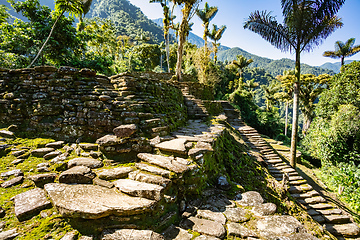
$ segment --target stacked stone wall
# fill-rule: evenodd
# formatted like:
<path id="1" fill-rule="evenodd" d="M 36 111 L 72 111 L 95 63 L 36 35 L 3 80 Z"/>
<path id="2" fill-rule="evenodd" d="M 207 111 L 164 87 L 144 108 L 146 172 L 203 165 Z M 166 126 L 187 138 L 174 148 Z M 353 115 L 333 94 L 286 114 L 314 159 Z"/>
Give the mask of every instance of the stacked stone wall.
<path id="1" fill-rule="evenodd" d="M 182 94 L 175 84 L 168 81 L 166 76 L 157 75 L 155 80 L 150 77 L 133 75 L 126 73 L 109 78 L 105 76 L 98 75 L 93 71 L 86 69 L 78 69 L 70 67 L 62 67 L 58 68 L 47 66 L 34 67 L 36 68 L 14 70 L 0 69 L 0 124 L 6 127 L 13 124 L 26 128 L 27 133 L 31 132 L 59 139 L 67 140 L 81 138 L 94 140 L 112 132 L 115 127 L 126 124 L 136 124 L 139 129 L 135 137 L 152 137 L 165 134 L 169 131 L 185 123 L 187 117 Z"/>

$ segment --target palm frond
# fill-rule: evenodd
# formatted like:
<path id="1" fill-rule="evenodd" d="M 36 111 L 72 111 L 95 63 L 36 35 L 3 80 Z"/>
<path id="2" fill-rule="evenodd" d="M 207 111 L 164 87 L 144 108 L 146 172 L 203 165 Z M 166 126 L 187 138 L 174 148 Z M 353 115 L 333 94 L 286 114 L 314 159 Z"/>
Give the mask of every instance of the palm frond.
<path id="1" fill-rule="evenodd" d="M 280 24 L 276 21 L 275 17 L 271 16 L 271 12 L 263 11 L 256 11 L 251 13 L 247 21 L 244 23 L 243 27 L 248 29 L 258 34 L 277 48 L 283 51 L 287 51 L 295 47 L 289 38 L 288 29 L 284 26 Z"/>

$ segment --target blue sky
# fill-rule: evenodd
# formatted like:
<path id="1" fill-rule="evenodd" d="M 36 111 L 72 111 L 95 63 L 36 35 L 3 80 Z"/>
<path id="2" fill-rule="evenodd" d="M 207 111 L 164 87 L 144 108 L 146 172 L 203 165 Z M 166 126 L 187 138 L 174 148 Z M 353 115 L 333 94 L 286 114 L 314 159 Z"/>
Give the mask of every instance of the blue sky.
<path id="1" fill-rule="evenodd" d="M 281 11 L 280 0 L 209 0 L 207 1 L 203 0 L 200 6 L 202 9 L 206 1 L 211 6 L 218 6 L 219 11 L 215 18 L 212 20 L 211 24 L 222 25 L 226 25 L 227 29 L 224 34 L 220 44 L 230 47 L 239 47 L 251 53 L 264 57 L 274 59 L 287 58 L 294 59 L 294 55 L 288 53 L 284 53 L 274 47 L 264 40 L 258 35 L 248 30 L 243 29 L 243 23 L 250 13 L 256 10 L 265 10 L 272 11 L 272 15 L 277 16 L 278 21 L 281 21 Z M 334 50 L 334 43 L 339 40 L 344 42 L 352 37 L 356 38 L 355 45 L 360 45 L 360 0 L 347 0 L 337 15 L 343 19 L 344 26 L 337 30 L 318 47 L 309 53 L 303 53 L 301 57 L 301 61 L 310 65 L 317 66 L 321 65 L 326 62 L 338 62 L 336 60 L 322 56 L 323 52 L 329 50 Z M 133 4 L 139 7 L 150 19 L 162 18 L 162 9 L 159 3 L 154 3 L 150 4 L 148 0 L 128 0 Z M 202 36 L 203 30 L 201 23 L 195 15 L 193 22 L 194 22 L 193 31 L 196 35 Z M 360 60 L 360 52 L 352 57 L 346 59 Z M 179 11 L 177 19 L 181 18 Z"/>

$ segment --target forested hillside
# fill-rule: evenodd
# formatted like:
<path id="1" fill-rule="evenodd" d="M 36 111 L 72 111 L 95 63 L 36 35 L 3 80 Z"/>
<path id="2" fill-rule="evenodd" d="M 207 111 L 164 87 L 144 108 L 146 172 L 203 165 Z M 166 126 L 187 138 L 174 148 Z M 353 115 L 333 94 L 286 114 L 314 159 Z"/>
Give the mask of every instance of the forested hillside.
<path id="1" fill-rule="evenodd" d="M 274 60 L 262 57 L 249 53 L 238 47 L 236 47 L 223 51 L 219 51 L 218 57 L 220 61 L 230 61 L 235 60 L 237 55 L 242 55 L 249 59 L 253 59 L 255 61 L 249 67 L 258 67 L 263 68 L 269 73 L 274 76 L 281 75 L 284 70 L 294 69 L 295 63 L 293 60 L 284 58 L 279 60 Z M 327 73 L 328 74 L 333 75 L 336 73 L 331 70 L 319 67 L 315 67 L 305 64 L 301 64 L 301 72 L 304 74 L 311 74 L 318 75 Z"/>
<path id="2" fill-rule="evenodd" d="M 144 15 L 139 8 L 133 5 L 127 0 L 94 0 L 93 3 L 92 8 L 87 17 L 96 17 L 112 19 L 111 20 L 115 25 L 118 35 L 125 35 L 130 36 L 133 40 L 137 37 L 143 37 L 150 38 L 150 42 L 155 43 L 160 43 L 163 39 L 163 35 L 162 28 L 158 26 Z"/>
<path id="3" fill-rule="evenodd" d="M 340 62 L 332 63 L 328 62 L 326 63 L 321 65 L 320 67 L 322 68 L 329 69 L 335 72 L 335 73 L 339 73 L 340 72 L 341 64 Z M 345 64 L 349 64 L 354 61 L 350 60 L 345 60 Z"/>

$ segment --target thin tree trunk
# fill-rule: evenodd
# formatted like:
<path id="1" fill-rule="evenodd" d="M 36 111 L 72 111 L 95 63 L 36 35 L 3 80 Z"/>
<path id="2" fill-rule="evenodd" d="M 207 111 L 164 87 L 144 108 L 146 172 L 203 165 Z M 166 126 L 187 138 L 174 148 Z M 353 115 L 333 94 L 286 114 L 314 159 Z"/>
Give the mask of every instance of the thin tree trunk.
<path id="1" fill-rule="evenodd" d="M 168 71 L 168 73 L 170 73 L 170 69 L 169 56 L 170 52 L 169 54 L 170 51 L 169 46 L 169 33 L 168 31 L 166 38 L 166 56 Z"/>
<path id="2" fill-rule="evenodd" d="M 183 10 L 183 16 L 182 21 L 179 28 L 179 44 L 177 54 L 176 74 L 177 80 L 179 81 L 183 80 L 182 79 L 181 71 L 182 67 L 183 48 L 186 38 L 186 29 L 188 24 L 188 20 L 191 8 L 190 10 L 189 7 L 192 7 L 185 4 L 185 6 Z"/>
<path id="3" fill-rule="evenodd" d="M 43 50 L 50 38 L 56 25 L 58 21 L 62 16 L 65 12 L 65 10 L 62 11 L 62 12 L 56 20 L 52 27 L 50 32 L 48 36 L 38 53 L 35 58 L 30 64 L 27 68 L 30 68 L 36 61 L 39 57 Z"/>
<path id="4" fill-rule="evenodd" d="M 289 105 L 288 101 L 286 101 L 286 105 L 285 114 L 286 115 L 285 118 L 285 136 L 287 136 L 287 131 L 288 125 L 287 127 L 288 123 L 288 105 Z"/>
<path id="5" fill-rule="evenodd" d="M 299 111 L 298 110 L 299 104 L 299 100 L 300 80 L 300 52 L 296 50 L 296 62 L 295 69 L 296 81 L 294 84 L 294 90 L 293 111 L 293 118 L 292 127 L 291 146 L 290 159 L 290 163 L 293 168 L 296 168 L 296 153 L 297 143 L 298 133 L 297 135 L 298 129 L 298 115 Z"/>

